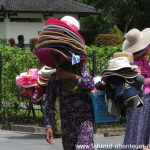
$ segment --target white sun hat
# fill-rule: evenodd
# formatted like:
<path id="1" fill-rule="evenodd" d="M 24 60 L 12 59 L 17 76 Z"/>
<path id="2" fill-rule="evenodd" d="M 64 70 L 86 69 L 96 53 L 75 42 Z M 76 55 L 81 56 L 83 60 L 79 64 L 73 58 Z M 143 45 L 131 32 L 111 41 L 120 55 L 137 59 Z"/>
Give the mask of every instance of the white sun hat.
<path id="1" fill-rule="evenodd" d="M 124 41 L 122 46 L 122 50 L 132 53 L 136 53 L 136 52 L 140 51 L 145 48 L 150 44 L 150 28 L 145 28 L 144 30 L 140 31 L 137 29 L 136 28 L 129 30 L 128 33 L 125 34 L 125 36 L 126 40 Z"/>

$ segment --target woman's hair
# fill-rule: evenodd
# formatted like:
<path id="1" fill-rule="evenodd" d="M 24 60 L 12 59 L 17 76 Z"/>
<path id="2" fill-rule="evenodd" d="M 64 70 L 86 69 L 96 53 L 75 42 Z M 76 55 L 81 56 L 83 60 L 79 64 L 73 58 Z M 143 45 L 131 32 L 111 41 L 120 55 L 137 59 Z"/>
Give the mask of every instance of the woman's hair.
<path id="1" fill-rule="evenodd" d="M 11 47 L 15 46 L 16 42 L 15 44 L 15 39 L 11 38 L 8 40 L 9 47 L 10 45 Z"/>
<path id="2" fill-rule="evenodd" d="M 24 41 L 24 36 L 22 35 L 18 35 L 18 42 L 22 41 L 23 39 Z"/>

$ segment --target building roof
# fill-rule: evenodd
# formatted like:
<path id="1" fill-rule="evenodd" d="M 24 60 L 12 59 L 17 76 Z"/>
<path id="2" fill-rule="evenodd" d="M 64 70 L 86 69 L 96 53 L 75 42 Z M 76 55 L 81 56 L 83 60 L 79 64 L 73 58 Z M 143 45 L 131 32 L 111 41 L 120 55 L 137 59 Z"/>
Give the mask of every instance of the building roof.
<path id="1" fill-rule="evenodd" d="M 98 11 L 94 8 L 90 6 L 77 2 L 76 2 L 72 0 L 0 0 L 0 8 L 1 12 L 2 10 L 6 12 L 34 12 L 39 13 L 43 12 L 52 13 L 65 13 L 82 14 L 96 14 L 101 12 L 99 11 Z"/>

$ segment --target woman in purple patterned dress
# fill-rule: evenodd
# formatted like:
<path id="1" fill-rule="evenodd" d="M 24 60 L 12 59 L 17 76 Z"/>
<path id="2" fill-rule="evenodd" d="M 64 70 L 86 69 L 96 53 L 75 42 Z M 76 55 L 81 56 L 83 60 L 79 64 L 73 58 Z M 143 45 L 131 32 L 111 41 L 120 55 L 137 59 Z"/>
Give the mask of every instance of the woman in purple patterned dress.
<path id="1" fill-rule="evenodd" d="M 136 146 L 134 147 L 126 148 L 123 150 L 150 150 L 149 148 L 146 148 L 149 146 L 150 138 L 150 66 L 146 58 L 146 57 L 150 51 L 150 28 L 145 28 L 144 30 L 140 31 L 137 29 L 132 29 L 125 35 L 126 39 L 123 44 L 123 50 L 127 51 L 128 52 L 133 53 L 134 59 L 134 64 L 138 66 L 138 70 L 141 75 L 143 75 L 144 79 L 144 94 L 142 97 L 143 103 L 143 107 L 141 108 L 135 108 L 131 110 L 128 111 L 127 116 L 126 125 L 126 129 L 124 141 L 124 145 L 129 146 Z"/>
<path id="2" fill-rule="evenodd" d="M 47 93 L 45 111 L 45 117 L 46 135 L 46 139 L 49 143 L 53 143 L 53 136 L 52 129 L 54 121 L 54 104 L 57 97 L 59 98 L 60 106 L 61 127 L 62 129 L 62 142 L 64 150 L 74 150 L 81 149 L 80 145 L 81 146 L 86 146 L 85 150 L 93 150 L 93 113 L 91 101 L 87 93 L 93 89 L 94 85 L 93 79 L 85 65 L 86 64 L 77 64 L 72 66 L 71 64 L 67 64 L 63 58 L 56 55 L 52 57 L 55 59 L 53 61 L 56 66 L 58 71 L 50 77 L 49 82 L 47 89 Z M 76 86 L 79 90 L 73 91 L 73 88 Z M 71 82 L 69 81 L 74 81 L 71 83 L 76 83 L 74 84 L 70 84 Z M 61 69 L 59 69 L 60 67 L 61 65 Z"/>

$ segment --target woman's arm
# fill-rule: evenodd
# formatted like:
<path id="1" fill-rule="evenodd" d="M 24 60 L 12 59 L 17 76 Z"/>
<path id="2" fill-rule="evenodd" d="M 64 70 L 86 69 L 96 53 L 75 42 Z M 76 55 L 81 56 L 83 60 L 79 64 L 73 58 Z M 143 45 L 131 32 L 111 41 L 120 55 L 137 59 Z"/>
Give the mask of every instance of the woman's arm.
<path id="1" fill-rule="evenodd" d="M 55 85 L 52 80 L 49 80 L 49 81 L 46 91 L 45 107 L 44 112 L 44 124 L 46 128 L 46 136 L 45 134 L 47 142 L 51 144 L 53 143 L 53 135 L 52 128 L 54 121 L 54 111 L 56 96 L 55 87 L 54 89 Z"/>
<path id="2" fill-rule="evenodd" d="M 54 87 L 50 85 L 52 85 L 52 81 L 50 80 L 47 87 L 46 92 L 45 106 L 44 113 L 44 123 L 45 127 L 50 126 L 52 125 L 54 120 L 53 121 L 54 117 L 54 104 L 56 99 L 55 92 L 53 88 Z"/>
<path id="3" fill-rule="evenodd" d="M 94 82 L 93 78 L 90 73 L 88 68 L 87 68 L 85 64 L 82 64 L 80 65 L 81 75 L 78 80 L 78 85 L 83 89 L 88 89 L 92 90 L 94 87 Z"/>

